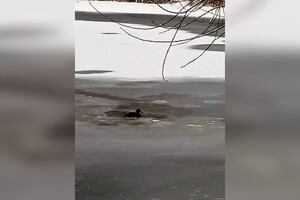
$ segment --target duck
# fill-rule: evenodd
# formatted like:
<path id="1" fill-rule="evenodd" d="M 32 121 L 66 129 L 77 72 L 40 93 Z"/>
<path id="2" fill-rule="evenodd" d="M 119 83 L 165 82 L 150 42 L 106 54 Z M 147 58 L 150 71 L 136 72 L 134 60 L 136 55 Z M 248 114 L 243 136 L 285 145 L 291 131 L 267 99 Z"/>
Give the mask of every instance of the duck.
<path id="1" fill-rule="evenodd" d="M 136 112 L 134 112 L 124 113 L 124 117 L 135 117 L 140 118 L 141 117 L 141 113 L 144 113 L 139 109 L 137 109 Z"/>

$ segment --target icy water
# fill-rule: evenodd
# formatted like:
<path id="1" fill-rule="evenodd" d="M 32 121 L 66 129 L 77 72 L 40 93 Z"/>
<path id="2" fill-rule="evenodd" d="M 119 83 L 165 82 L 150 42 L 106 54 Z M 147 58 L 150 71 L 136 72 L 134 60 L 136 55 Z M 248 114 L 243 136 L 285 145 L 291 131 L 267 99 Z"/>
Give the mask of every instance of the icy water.
<path id="1" fill-rule="evenodd" d="M 165 83 L 160 81 L 134 82 L 76 79 L 76 168 L 76 200 L 94 199 L 113 200 L 179 200 L 224 199 L 224 140 L 225 136 L 224 109 L 224 81 L 186 81 Z M 139 108 L 143 111 L 142 117 L 137 119 L 129 119 L 122 116 L 124 112 L 134 111 Z"/>

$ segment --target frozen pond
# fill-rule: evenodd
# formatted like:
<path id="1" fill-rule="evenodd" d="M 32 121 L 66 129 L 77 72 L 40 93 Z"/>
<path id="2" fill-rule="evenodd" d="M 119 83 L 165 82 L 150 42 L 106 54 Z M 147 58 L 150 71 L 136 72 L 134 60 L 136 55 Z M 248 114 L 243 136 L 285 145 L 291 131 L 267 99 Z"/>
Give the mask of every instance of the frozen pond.
<path id="1" fill-rule="evenodd" d="M 105 200 L 128 199 L 170 199 L 174 200 L 191 199 L 224 199 L 224 148 L 225 144 L 224 117 L 224 83 L 207 81 L 181 82 L 166 83 L 162 82 L 153 82 L 96 81 L 77 79 L 76 100 L 76 199 L 101 199 Z M 128 119 L 118 114 L 127 111 L 133 111 L 138 108 L 143 111 L 142 118 Z"/>
<path id="2" fill-rule="evenodd" d="M 180 66 L 201 53 L 212 40 L 213 36 L 203 37 L 200 42 L 196 40 L 185 45 L 172 48 L 167 62 L 165 74 L 169 82 L 162 82 L 161 69 L 162 61 L 168 45 L 162 44 L 142 42 L 129 36 L 121 30 L 119 25 L 110 22 L 96 14 L 91 12 L 86 6 L 82 11 L 76 13 L 76 88 L 75 92 L 76 148 L 76 200 L 83 200 L 200 200 L 222 200 L 225 196 L 225 171 L 224 166 L 225 142 L 224 95 L 225 89 L 224 80 L 225 70 L 224 37 L 219 40 L 201 59 L 182 70 Z M 154 15 L 139 9 L 139 13 L 134 13 L 134 8 L 129 9 L 131 13 L 109 13 L 109 16 L 123 23 L 138 27 L 149 27 L 153 25 L 151 20 L 161 23 L 171 17 L 166 15 Z M 163 30 L 145 31 L 126 29 L 127 31 L 140 37 L 151 39 L 170 39 L 174 32 L 170 31 L 165 34 L 157 34 Z M 178 39 L 193 36 L 208 25 L 209 21 L 205 19 L 179 32 Z M 143 112 L 141 118 L 125 118 L 122 113 L 132 112 L 140 108 Z M 122 6 L 116 10 L 124 10 Z M 107 12 L 108 8 L 101 8 Z"/>

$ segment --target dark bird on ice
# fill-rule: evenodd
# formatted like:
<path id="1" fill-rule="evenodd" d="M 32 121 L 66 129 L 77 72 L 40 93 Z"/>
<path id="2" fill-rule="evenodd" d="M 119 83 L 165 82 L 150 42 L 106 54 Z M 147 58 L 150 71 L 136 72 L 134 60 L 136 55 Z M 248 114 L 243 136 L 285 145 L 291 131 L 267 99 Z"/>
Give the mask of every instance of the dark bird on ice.
<path id="1" fill-rule="evenodd" d="M 136 112 L 134 112 L 124 113 L 124 117 L 135 117 L 140 118 L 141 117 L 141 113 L 144 113 L 139 109 L 137 109 Z"/>

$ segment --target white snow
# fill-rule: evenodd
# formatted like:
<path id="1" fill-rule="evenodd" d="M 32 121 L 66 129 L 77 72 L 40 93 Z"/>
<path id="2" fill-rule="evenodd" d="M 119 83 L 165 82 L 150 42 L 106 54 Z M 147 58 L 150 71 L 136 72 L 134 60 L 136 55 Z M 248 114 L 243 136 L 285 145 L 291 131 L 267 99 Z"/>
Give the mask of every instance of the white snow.
<path id="1" fill-rule="evenodd" d="M 161 44 L 144 42 L 136 39 L 129 36 L 121 30 L 119 25 L 109 22 L 81 21 L 76 21 L 76 63 L 75 70 L 110 70 L 114 72 L 100 74 L 84 75 L 76 74 L 76 77 L 103 78 L 110 78 L 140 80 L 162 80 L 162 75 L 161 70 L 163 59 L 169 44 Z M 183 78 L 211 78 L 224 79 L 225 75 L 225 52 L 215 51 L 208 51 L 198 60 L 185 68 L 179 68 L 184 64 L 200 54 L 203 50 L 197 50 L 190 48 L 192 45 L 209 44 L 213 39 L 213 37 L 203 37 L 185 45 L 174 47 L 170 51 L 165 68 L 165 75 L 168 80 Z M 154 8 L 158 5 L 127 3 L 105 2 L 93 2 L 99 5 L 99 10 L 107 12 L 113 12 L 124 13 L 132 12 L 155 13 L 160 14 L 161 8 Z M 125 29 L 132 34 L 146 39 L 159 40 L 170 40 L 175 32 L 170 31 L 164 34 L 157 34 L 165 29 L 146 31 Z M 76 11 L 90 11 L 93 9 L 88 6 L 87 2 L 81 2 L 76 4 Z M 196 36 L 194 34 L 183 31 L 179 31 L 177 39 Z M 224 40 L 220 39 L 216 44 L 224 44 Z M 128 24 L 136 27 L 140 25 L 132 24 Z M 143 24 L 139 26 L 145 27 Z M 115 33 L 113 34 L 105 34 L 107 33 Z"/>

